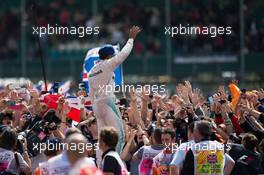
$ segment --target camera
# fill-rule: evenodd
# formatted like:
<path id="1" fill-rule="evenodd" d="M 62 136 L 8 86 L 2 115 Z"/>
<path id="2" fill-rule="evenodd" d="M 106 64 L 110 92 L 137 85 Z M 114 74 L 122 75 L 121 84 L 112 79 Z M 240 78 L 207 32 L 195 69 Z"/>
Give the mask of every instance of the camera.
<path id="1" fill-rule="evenodd" d="M 242 139 L 241 136 L 236 136 L 235 134 L 231 134 L 229 138 L 231 140 L 235 143 L 237 144 L 241 144 Z"/>
<path id="2" fill-rule="evenodd" d="M 49 110 L 44 116 L 42 120 L 37 121 L 30 129 L 26 136 L 27 140 L 29 153 L 32 157 L 37 155 L 41 152 L 40 151 L 39 149 L 35 149 L 35 145 L 39 145 L 42 143 L 46 142 L 46 140 L 49 136 L 51 132 L 57 129 L 57 127 L 61 122 L 61 121 L 57 115 L 55 110 Z"/>
<path id="3" fill-rule="evenodd" d="M 15 149 L 16 151 L 22 154 L 23 154 L 24 150 L 23 145 L 26 139 L 27 134 L 25 133 L 27 132 L 21 132 L 19 133 L 18 133 L 16 146 Z"/>

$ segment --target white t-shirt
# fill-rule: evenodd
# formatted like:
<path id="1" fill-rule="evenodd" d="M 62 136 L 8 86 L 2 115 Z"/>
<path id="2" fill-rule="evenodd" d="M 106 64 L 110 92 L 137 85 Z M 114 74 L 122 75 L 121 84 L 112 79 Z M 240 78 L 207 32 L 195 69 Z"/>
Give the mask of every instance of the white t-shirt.
<path id="1" fill-rule="evenodd" d="M 64 152 L 63 153 L 56 156 L 52 158 L 45 162 L 39 164 L 41 175 L 47 175 L 45 174 L 52 175 L 64 175 L 68 174 L 71 168 L 71 166 L 67 156 L 67 154 L 68 153 Z M 84 157 L 86 158 L 81 159 L 81 161 L 83 161 L 94 166 L 95 166 L 95 164 L 92 158 Z M 78 164 L 75 165 L 78 166 Z"/>
<path id="2" fill-rule="evenodd" d="M 169 173 L 169 166 L 174 156 L 174 153 L 170 151 L 168 152 L 165 150 L 164 150 L 158 154 L 158 155 L 153 158 L 153 163 L 152 167 L 156 170 L 157 174 L 162 175 L 160 174 L 164 175 L 168 175 Z"/>
<path id="3" fill-rule="evenodd" d="M 195 143 L 194 140 L 192 140 L 188 142 L 185 142 L 181 144 L 180 145 L 177 150 L 171 163 L 171 165 L 177 166 L 178 167 L 182 167 L 183 163 L 183 162 L 185 159 L 186 154 L 193 144 Z"/>
<path id="4" fill-rule="evenodd" d="M 161 152 L 162 152 L 163 149 L 154 149 L 154 147 L 148 146 L 143 146 L 139 151 L 143 150 L 142 157 L 141 155 L 141 160 L 138 167 L 138 171 L 140 175 L 150 175 L 152 170 L 153 160 L 153 158 Z"/>
<path id="5" fill-rule="evenodd" d="M 0 148 L 0 170 L 2 171 L 6 171 L 15 174 L 17 170 L 16 169 L 16 165 L 14 152 L 9 150 L 3 149 L 5 148 Z M 19 163 L 20 168 L 22 171 L 25 170 L 26 167 L 28 167 L 28 165 L 19 152 L 17 155 Z"/>
<path id="6" fill-rule="evenodd" d="M 66 174 L 70 169 L 70 164 L 68 160 L 66 152 L 64 152 L 52 158 L 45 162 L 39 164 L 41 175 L 47 175 L 45 174 L 54 175 L 66 175 Z"/>

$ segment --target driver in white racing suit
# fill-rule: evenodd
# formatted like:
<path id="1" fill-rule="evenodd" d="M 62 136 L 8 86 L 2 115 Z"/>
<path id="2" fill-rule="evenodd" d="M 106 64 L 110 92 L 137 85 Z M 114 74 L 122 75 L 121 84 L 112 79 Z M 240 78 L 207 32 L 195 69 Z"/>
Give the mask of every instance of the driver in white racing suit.
<path id="1" fill-rule="evenodd" d="M 108 45 L 103 47 L 99 50 L 99 54 L 100 60 L 88 73 L 89 90 L 89 95 L 91 99 L 93 107 L 94 112 L 97 119 L 98 134 L 100 133 L 100 129 L 106 126 L 112 126 L 116 128 L 119 132 L 119 141 L 116 150 L 120 154 L 124 145 L 124 140 L 125 138 L 123 125 L 122 120 L 119 109 L 115 104 L 115 97 L 114 92 L 115 88 L 114 77 L 114 70 L 127 58 L 131 51 L 133 47 L 133 42 L 137 35 L 140 31 L 140 27 L 134 26 L 130 29 L 129 38 L 126 44 L 120 52 L 116 55 L 114 55 L 115 52 L 113 47 Z"/>

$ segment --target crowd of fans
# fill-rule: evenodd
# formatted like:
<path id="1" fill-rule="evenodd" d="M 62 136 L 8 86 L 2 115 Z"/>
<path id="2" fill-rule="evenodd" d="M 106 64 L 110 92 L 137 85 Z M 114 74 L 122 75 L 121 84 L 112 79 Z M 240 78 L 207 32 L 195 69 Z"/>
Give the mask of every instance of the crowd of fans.
<path id="1" fill-rule="evenodd" d="M 264 130 L 264 90 L 239 90 L 235 81 L 229 84 L 230 93 L 224 86 L 220 86 L 213 95 L 206 99 L 198 88 L 193 88 L 189 81 L 177 85 L 175 93 L 169 97 L 151 93 L 145 88 L 140 94 L 131 90 L 130 97 L 117 100 L 125 131 L 125 145 L 120 155 L 115 152 L 119 134 L 113 127 L 97 128 L 97 119 L 92 110 L 87 110 L 83 107 L 80 108 L 80 120 L 76 125 L 68 116 L 70 110 L 65 94 L 55 94 L 60 96 L 58 100 L 56 109 L 49 109 L 49 105 L 41 99 L 48 92 L 37 92 L 30 83 L 25 87 L 15 87 L 11 84 L 7 85 L 0 93 L 0 174 L 14 174 L 18 173 L 31 174 L 56 174 L 112 174 L 116 175 L 123 174 L 151 174 L 155 175 L 166 174 L 193 174 L 194 170 L 198 164 L 186 145 L 208 141 L 210 143 L 225 144 L 224 150 L 225 154 L 220 154 L 225 160 L 223 165 L 219 164 L 220 168 L 224 167 L 224 174 L 254 175 L 263 173 L 264 164 L 263 160 L 264 150 L 263 134 Z M 81 90 L 75 94 L 83 99 L 86 95 L 85 91 Z M 97 156 L 99 149 L 103 154 L 100 162 Z M 213 156 L 206 159 L 216 161 Z M 89 145 L 84 147 L 79 145 Z M 218 156 L 217 161 L 221 160 Z"/>
<path id="2" fill-rule="evenodd" d="M 165 4 L 159 5 L 145 6 L 139 1 L 118 1 L 106 7 L 101 7 L 102 1 L 98 2 L 98 14 L 93 17 L 92 10 L 92 5 L 90 2 L 85 5 L 80 5 L 82 1 L 74 0 L 57 0 L 38 4 L 37 12 L 34 14 L 31 9 L 31 1 L 27 1 L 26 15 L 27 47 L 27 59 L 34 58 L 37 54 L 34 48 L 36 48 L 36 38 L 32 34 L 32 26 L 34 23 L 34 15 L 36 15 L 38 26 L 45 26 L 48 24 L 62 26 L 100 26 L 100 37 L 87 36 L 83 38 L 71 35 L 42 37 L 43 45 L 47 51 L 48 57 L 55 57 L 59 55 L 55 53 L 63 46 L 69 50 L 80 49 L 84 46 L 89 47 L 88 45 L 84 45 L 92 42 L 99 44 L 107 41 L 113 44 L 116 43 L 124 44 L 127 28 L 133 24 L 137 24 L 143 28 L 147 32 L 145 36 L 135 43 L 135 54 L 140 55 L 165 54 L 165 37 L 164 33 L 165 21 Z M 172 45 L 174 50 L 179 54 L 229 53 L 239 53 L 239 5 L 238 1 L 203 1 L 202 3 L 195 1 L 188 1 L 171 0 L 171 26 L 185 25 L 198 26 L 215 26 L 232 27 L 232 35 L 220 35 L 214 38 L 200 35 L 190 36 L 177 36 L 173 38 Z M 0 30 L 2 34 L 0 38 L 0 59 L 15 58 L 19 57 L 20 42 L 21 30 L 20 32 L 21 20 L 21 12 L 19 12 L 20 6 L 15 10 L 6 11 L 0 16 L 1 21 Z M 264 20 L 254 14 L 254 11 L 256 7 L 255 2 L 246 2 L 245 7 L 245 36 L 246 50 L 249 52 L 259 52 L 263 50 L 264 46 L 263 36 L 264 32 L 262 28 Z M 82 48 L 86 50 L 89 48 Z"/>

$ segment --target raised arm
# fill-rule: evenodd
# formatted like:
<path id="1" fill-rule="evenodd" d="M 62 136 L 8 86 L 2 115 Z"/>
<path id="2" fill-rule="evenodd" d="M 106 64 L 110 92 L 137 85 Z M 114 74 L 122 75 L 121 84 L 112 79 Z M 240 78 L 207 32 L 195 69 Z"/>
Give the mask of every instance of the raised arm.
<path id="1" fill-rule="evenodd" d="M 109 65 L 109 69 L 113 70 L 112 71 L 117 67 L 127 58 L 131 51 L 133 47 L 133 44 L 134 40 L 139 32 L 141 31 L 139 27 L 137 26 L 133 26 L 130 30 L 129 34 L 129 38 L 126 44 L 123 48 L 117 55 L 112 58 L 108 60 L 107 61 Z"/>

